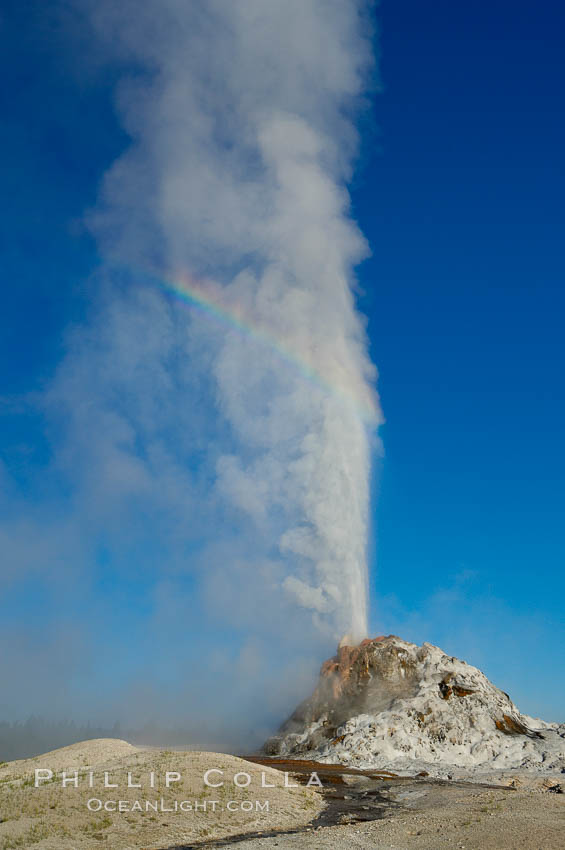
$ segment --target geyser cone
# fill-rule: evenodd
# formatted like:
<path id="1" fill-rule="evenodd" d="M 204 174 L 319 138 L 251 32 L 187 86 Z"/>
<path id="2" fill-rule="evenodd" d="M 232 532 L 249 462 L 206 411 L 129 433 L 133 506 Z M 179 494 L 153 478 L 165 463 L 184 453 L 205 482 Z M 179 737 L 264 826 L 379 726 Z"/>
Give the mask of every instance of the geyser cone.
<path id="1" fill-rule="evenodd" d="M 565 770 L 565 725 L 550 724 L 522 715 L 507 694 L 495 687 L 480 670 L 446 654 L 440 649 L 428 643 L 419 646 L 390 635 L 366 640 L 354 646 L 341 642 L 336 655 L 322 665 L 318 684 L 311 696 L 301 703 L 276 736 L 267 741 L 265 748 L 268 753 L 350 764 L 362 767 L 385 767 L 413 771 L 416 764 L 422 764 L 430 773 L 448 765 L 486 768 L 493 764 L 503 769 L 542 764 L 544 770 Z"/>

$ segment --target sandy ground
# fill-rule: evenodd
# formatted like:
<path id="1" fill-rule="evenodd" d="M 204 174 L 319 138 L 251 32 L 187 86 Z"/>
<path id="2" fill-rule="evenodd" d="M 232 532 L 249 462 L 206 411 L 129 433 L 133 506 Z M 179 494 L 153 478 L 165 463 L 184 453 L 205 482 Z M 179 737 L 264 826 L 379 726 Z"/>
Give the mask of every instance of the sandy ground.
<path id="1" fill-rule="evenodd" d="M 406 778 L 390 774 L 305 762 L 259 763 L 215 753 L 176 752 L 134 747 L 123 741 L 104 739 L 75 745 L 39 757 L 0 766 L 0 850 L 86 850 L 103 847 L 113 850 L 178 850 L 231 847 L 241 850 L 268 850 L 272 848 L 376 848 L 380 850 L 442 850 L 565 850 L 565 794 L 557 793 L 563 785 L 563 776 L 543 777 L 531 772 L 497 774 L 496 785 L 423 777 Z M 89 812 L 87 800 L 162 800 L 167 811 Z M 287 789 L 284 771 L 289 771 L 288 783 L 304 782 L 317 767 L 323 787 L 315 791 L 300 784 Z M 61 788 L 61 771 L 79 771 L 79 787 Z M 34 769 L 52 769 L 55 777 L 38 788 L 34 787 Z M 225 773 L 212 775 L 212 781 L 225 779 L 223 788 L 208 788 L 202 778 L 210 767 Z M 166 770 L 182 773 L 182 781 L 165 788 Z M 239 771 L 250 776 L 249 788 L 234 786 L 233 778 Z M 175 800 L 191 801 L 191 811 L 170 812 Z M 242 811 L 242 802 L 268 804 L 268 809 Z M 132 772 L 132 782 L 142 782 L 142 789 L 127 789 L 127 771 Z M 109 772 L 108 783 L 118 783 L 118 789 L 104 788 L 104 770 Z M 155 772 L 155 789 L 149 787 L 151 771 Z M 89 771 L 93 771 L 94 787 L 89 787 Z M 206 807 L 217 800 L 215 808 Z"/>
<path id="2" fill-rule="evenodd" d="M 213 838 L 268 829 L 289 829 L 310 822 L 325 806 L 322 796 L 302 786 L 286 789 L 284 774 L 272 768 L 250 763 L 226 754 L 166 751 L 133 747 L 122 740 L 102 739 L 73 745 L 33 759 L 11 762 L 0 767 L 0 850 L 28 849 L 39 850 L 87 850 L 104 847 L 114 850 L 147 850 L 205 841 Z M 121 800 L 127 803 L 126 811 L 89 811 L 88 800 L 116 803 Z M 53 779 L 35 788 L 35 769 L 52 769 Z M 70 786 L 63 788 L 59 774 L 64 769 L 69 777 L 78 770 L 78 787 Z M 211 782 L 225 781 L 223 787 L 211 788 L 204 783 L 204 773 L 211 768 L 224 771 L 210 775 Z M 237 787 L 232 780 L 240 772 L 250 777 L 249 787 Z M 181 773 L 183 780 L 166 787 L 166 771 Z M 174 811 L 175 802 L 189 802 L 190 811 Z M 142 789 L 127 788 L 127 772 L 133 784 L 141 782 Z M 108 771 L 108 784 L 117 784 L 119 788 L 104 788 L 104 771 Z M 160 807 L 158 811 L 145 808 L 145 800 Z M 133 804 L 138 799 L 143 811 L 134 811 Z M 93 787 L 89 787 L 89 771 L 93 773 Z M 151 771 L 156 775 L 151 788 Z M 263 781 L 275 787 L 263 788 Z M 248 782 L 243 774 L 238 781 Z"/>

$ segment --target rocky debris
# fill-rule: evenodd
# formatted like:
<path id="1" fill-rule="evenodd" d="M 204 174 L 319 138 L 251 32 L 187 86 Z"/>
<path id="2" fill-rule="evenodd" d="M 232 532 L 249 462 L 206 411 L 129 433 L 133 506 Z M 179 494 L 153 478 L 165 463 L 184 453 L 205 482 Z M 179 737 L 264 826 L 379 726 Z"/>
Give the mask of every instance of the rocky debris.
<path id="1" fill-rule="evenodd" d="M 481 671 L 427 643 L 419 646 L 391 635 L 364 640 L 357 647 L 341 643 L 336 655 L 322 665 L 319 682 L 312 695 L 299 706 L 274 737 L 265 743 L 266 754 L 311 759 L 363 767 L 386 767 L 413 772 L 416 767 L 440 776 L 447 766 L 487 769 L 521 768 L 558 772 L 565 767 L 565 726 L 532 719 L 521 714 L 508 695 L 494 686 Z"/>
<path id="2" fill-rule="evenodd" d="M 495 719 L 495 725 L 498 730 L 506 734 L 515 735 L 526 735 L 532 738 L 539 738 L 543 739 L 543 735 L 539 732 L 528 729 L 525 725 L 518 720 L 508 715 L 503 714 L 502 719 Z"/>

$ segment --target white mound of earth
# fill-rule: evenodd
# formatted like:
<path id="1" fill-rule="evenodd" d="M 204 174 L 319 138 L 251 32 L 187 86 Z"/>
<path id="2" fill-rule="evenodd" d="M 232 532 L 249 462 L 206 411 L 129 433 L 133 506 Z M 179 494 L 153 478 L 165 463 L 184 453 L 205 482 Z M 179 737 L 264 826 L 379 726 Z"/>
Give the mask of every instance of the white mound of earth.
<path id="1" fill-rule="evenodd" d="M 390 636 L 365 641 L 358 646 L 340 646 L 338 654 L 323 665 L 318 686 L 311 697 L 301 704 L 275 737 L 265 743 L 266 752 L 275 755 L 346 764 L 360 768 L 390 769 L 398 773 L 411 773 L 421 770 L 435 776 L 480 774 L 516 770 L 556 775 L 565 772 L 565 724 L 549 723 L 521 714 L 508 695 L 493 685 L 480 670 L 428 643 L 421 646 Z"/>
<path id="2" fill-rule="evenodd" d="M 31 847 L 35 850 L 89 850 L 100 846 L 118 850 L 158 850 L 207 842 L 249 832 L 292 829 L 308 824 L 324 807 L 324 801 L 315 790 L 291 783 L 287 788 L 283 772 L 226 754 L 202 752 L 178 752 L 133 746 L 122 740 L 98 739 L 79 743 L 33 758 L 0 764 L 0 850 Z M 214 786 L 209 786 L 204 779 L 208 770 Z"/>

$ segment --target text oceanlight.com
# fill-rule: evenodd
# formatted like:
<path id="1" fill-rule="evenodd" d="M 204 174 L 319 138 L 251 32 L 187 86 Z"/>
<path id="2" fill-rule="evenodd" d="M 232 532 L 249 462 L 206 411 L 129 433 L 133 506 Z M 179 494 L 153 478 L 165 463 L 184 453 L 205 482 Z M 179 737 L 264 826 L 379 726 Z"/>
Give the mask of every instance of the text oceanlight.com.
<path id="1" fill-rule="evenodd" d="M 179 812 L 221 812 L 225 811 L 232 812 L 269 812 L 269 800 L 232 800 L 225 802 L 217 800 L 180 800 L 166 801 L 162 798 L 158 800 L 108 800 L 104 801 L 97 798 L 92 798 L 87 801 L 87 807 L 92 813 L 101 811 L 122 813 L 135 812 L 174 813 Z"/>

